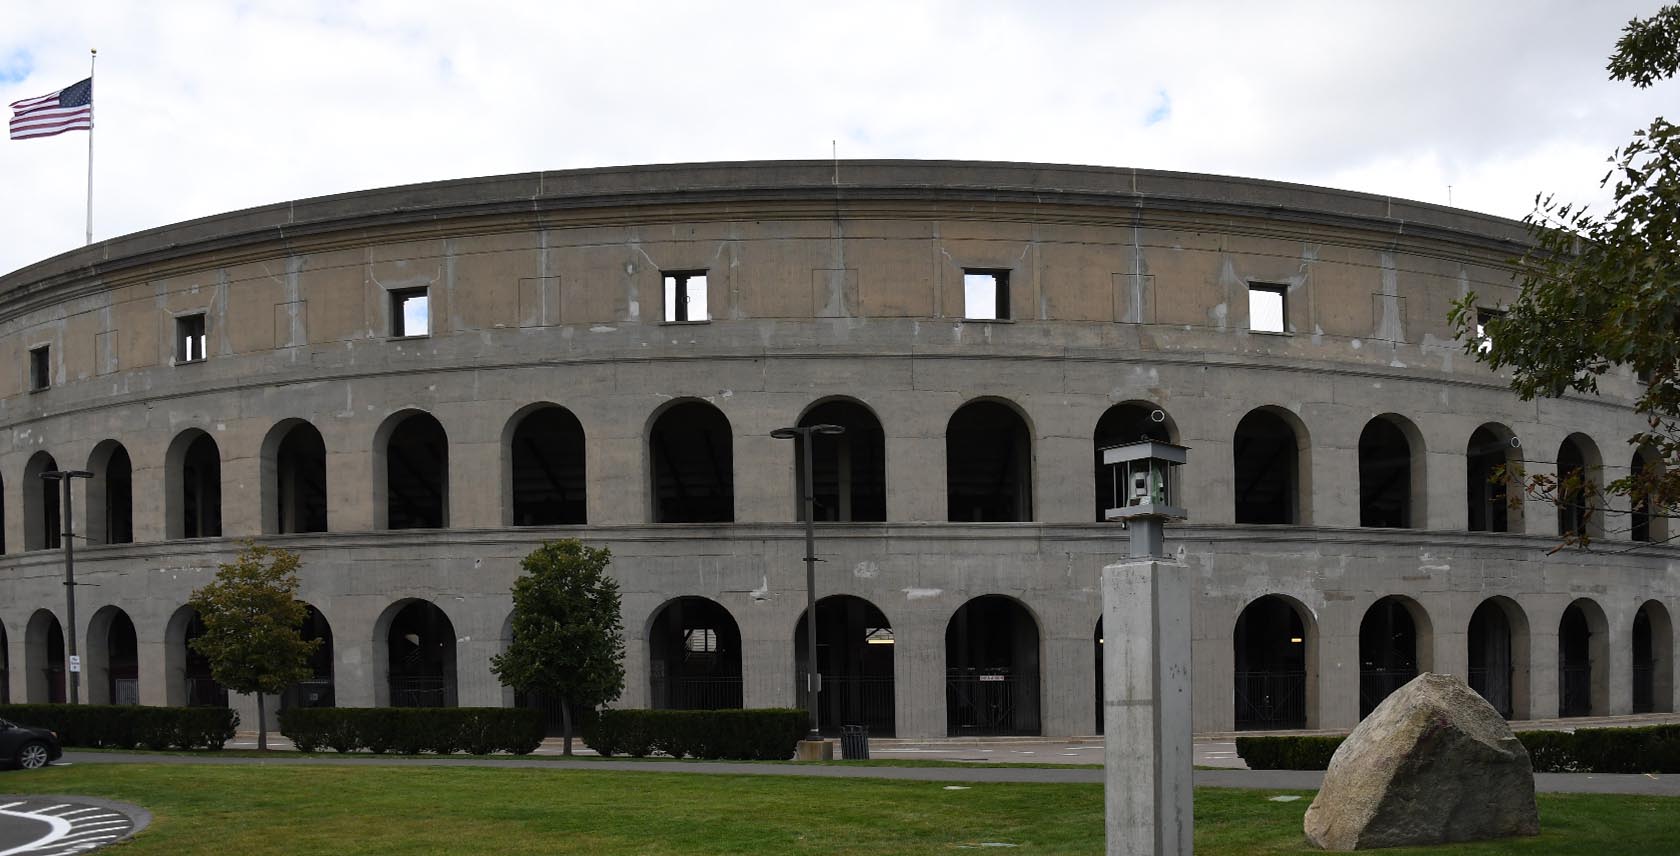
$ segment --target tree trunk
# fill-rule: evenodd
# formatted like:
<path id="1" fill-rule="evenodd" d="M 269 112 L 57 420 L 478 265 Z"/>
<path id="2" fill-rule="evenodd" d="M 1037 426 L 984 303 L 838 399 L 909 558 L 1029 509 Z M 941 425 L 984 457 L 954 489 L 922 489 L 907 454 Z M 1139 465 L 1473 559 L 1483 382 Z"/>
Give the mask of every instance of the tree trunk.
<path id="1" fill-rule="evenodd" d="M 572 718 L 568 699 L 561 699 L 563 742 L 563 756 L 573 756 L 572 741 Z"/>
<path id="2" fill-rule="evenodd" d="M 264 699 L 264 694 L 259 690 L 256 695 L 258 718 L 258 730 L 259 734 L 257 747 L 259 751 L 267 751 L 266 730 L 266 721 Z"/>

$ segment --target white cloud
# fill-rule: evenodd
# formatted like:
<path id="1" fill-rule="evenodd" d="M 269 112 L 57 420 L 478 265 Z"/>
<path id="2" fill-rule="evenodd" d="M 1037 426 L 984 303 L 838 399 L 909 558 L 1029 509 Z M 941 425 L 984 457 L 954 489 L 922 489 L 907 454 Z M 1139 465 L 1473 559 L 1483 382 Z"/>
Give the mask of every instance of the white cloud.
<path id="1" fill-rule="evenodd" d="M 1675 99 L 1673 83 L 1642 92 L 1605 80 L 1604 61 L 1627 19 L 1654 12 L 1649 3 L 1108 3 L 864 2 L 819 7 L 796 3 L 652 4 L 293 2 L 130 4 L 106 0 L 58 8 L 15 2 L 0 38 L 0 98 L 8 101 L 52 91 L 86 75 L 87 47 L 98 47 L 95 238 L 101 238 L 253 205 L 415 181 L 613 164 L 760 158 L 826 158 L 835 139 L 842 158 L 996 159 L 1099 164 L 1245 175 L 1447 202 L 1508 216 L 1522 216 L 1540 190 L 1594 200 L 1607 153 Z M 87 138 L 68 135 L 0 145 L 7 204 L 0 207 L 0 271 L 15 268 L 81 244 Z"/>

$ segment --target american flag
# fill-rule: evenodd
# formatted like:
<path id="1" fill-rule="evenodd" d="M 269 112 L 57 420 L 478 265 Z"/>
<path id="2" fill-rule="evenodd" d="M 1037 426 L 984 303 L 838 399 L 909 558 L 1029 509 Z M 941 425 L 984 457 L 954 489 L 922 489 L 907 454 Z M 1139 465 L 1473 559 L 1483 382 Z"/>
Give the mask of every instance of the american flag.
<path id="1" fill-rule="evenodd" d="M 10 123 L 10 138 L 15 140 L 56 135 L 71 130 L 92 130 L 92 81 L 91 77 L 52 93 L 11 103 L 14 113 Z"/>

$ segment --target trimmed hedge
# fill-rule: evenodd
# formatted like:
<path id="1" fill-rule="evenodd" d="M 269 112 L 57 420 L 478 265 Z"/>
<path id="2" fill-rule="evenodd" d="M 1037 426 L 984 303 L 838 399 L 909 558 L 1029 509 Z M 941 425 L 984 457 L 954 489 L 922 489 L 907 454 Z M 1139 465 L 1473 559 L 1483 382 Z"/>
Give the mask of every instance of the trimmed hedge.
<path id="1" fill-rule="evenodd" d="M 525 708 L 295 708 L 279 711 L 280 733 L 291 739 L 300 751 L 313 752 L 326 747 L 342 753 L 364 749 L 376 753 L 417 754 L 427 752 L 446 754 L 461 751 L 481 755 L 504 751 L 522 755 L 534 751 L 545 736 L 542 712 Z"/>
<path id="2" fill-rule="evenodd" d="M 640 758 L 656 751 L 678 758 L 753 760 L 787 760 L 793 756 L 798 741 L 807 734 L 808 714 L 800 709 L 760 709 L 694 710 L 603 710 L 582 732 L 585 743 L 604 757 L 620 753 Z"/>
<path id="3" fill-rule="evenodd" d="M 1535 772 L 1640 773 L 1680 773 L 1680 724 L 1619 728 L 1582 728 L 1573 732 L 1551 731 L 1520 731 L 1515 734 L 1528 751 Z M 1324 770 L 1344 738 L 1315 736 L 1237 737 L 1237 751 L 1251 769 Z"/>
<path id="4" fill-rule="evenodd" d="M 47 728 L 57 732 L 63 746 L 131 749 L 138 746 L 154 749 L 186 749 L 221 750 L 225 742 L 233 737 L 239 721 L 237 713 L 229 708 L 201 707 L 160 707 L 125 705 L 16 704 L 0 706 L 0 717 L 21 724 Z"/>

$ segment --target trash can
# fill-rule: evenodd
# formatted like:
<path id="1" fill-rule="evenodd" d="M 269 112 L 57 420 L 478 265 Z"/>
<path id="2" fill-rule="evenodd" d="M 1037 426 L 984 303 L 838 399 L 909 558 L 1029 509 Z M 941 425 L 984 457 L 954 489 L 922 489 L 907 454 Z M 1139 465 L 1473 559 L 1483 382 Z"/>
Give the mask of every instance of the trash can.
<path id="1" fill-rule="evenodd" d="M 843 760 L 869 760 L 868 726 L 861 724 L 842 725 L 841 743 L 842 755 Z"/>

